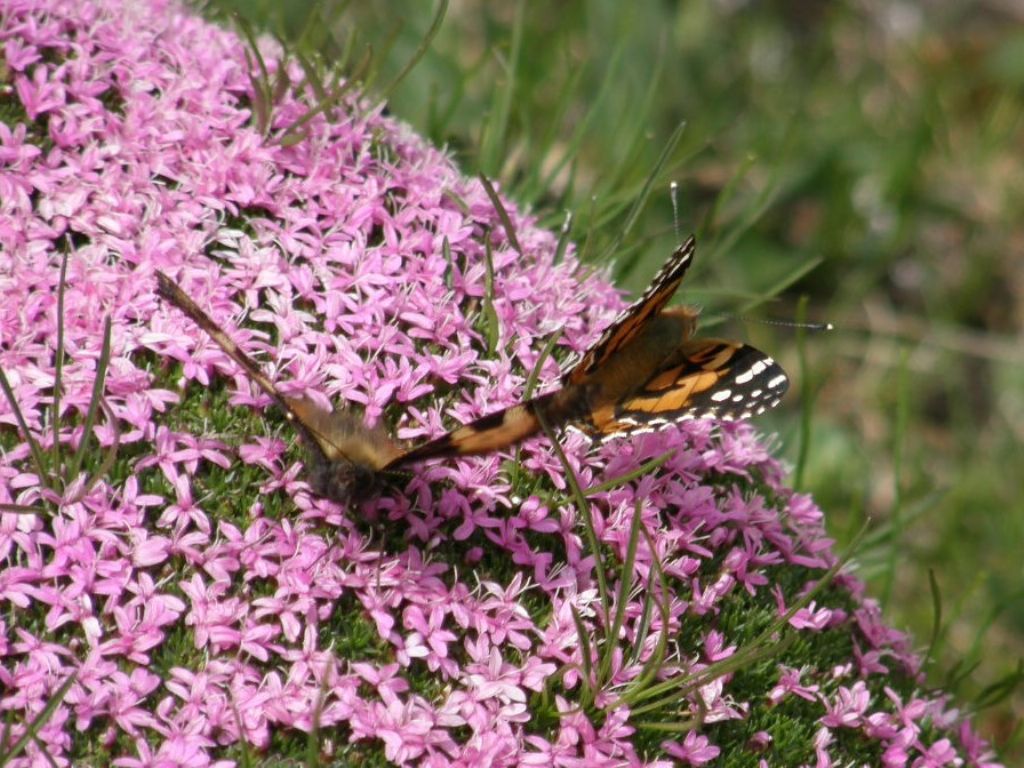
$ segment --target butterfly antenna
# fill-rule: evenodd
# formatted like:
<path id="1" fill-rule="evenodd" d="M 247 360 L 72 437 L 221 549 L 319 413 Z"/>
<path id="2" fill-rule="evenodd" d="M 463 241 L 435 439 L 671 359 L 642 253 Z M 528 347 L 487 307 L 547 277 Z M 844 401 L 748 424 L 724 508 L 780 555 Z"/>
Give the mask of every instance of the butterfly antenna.
<path id="1" fill-rule="evenodd" d="M 257 383 L 260 388 L 278 404 L 282 404 L 282 398 L 271 380 L 260 368 L 256 362 L 240 349 L 228 335 L 170 278 L 162 272 L 157 271 L 158 294 L 175 306 L 191 319 L 253 380 Z"/>
<path id="2" fill-rule="evenodd" d="M 675 236 L 677 241 L 680 240 L 680 233 L 678 215 L 678 204 L 677 200 L 678 192 L 678 184 L 675 180 L 670 183 L 670 196 L 673 213 L 673 220 Z"/>
<path id="3" fill-rule="evenodd" d="M 741 315 L 735 315 L 734 318 L 744 322 L 756 323 L 766 325 L 804 329 L 819 332 L 830 331 L 835 329 L 834 323 L 826 322 L 801 322 L 772 319 L 757 318 Z"/>

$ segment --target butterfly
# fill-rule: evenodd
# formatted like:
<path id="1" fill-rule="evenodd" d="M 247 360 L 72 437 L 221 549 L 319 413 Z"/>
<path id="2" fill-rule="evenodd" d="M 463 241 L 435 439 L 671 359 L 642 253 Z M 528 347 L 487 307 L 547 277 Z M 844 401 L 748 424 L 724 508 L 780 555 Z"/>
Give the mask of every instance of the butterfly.
<path id="1" fill-rule="evenodd" d="M 770 356 L 742 342 L 711 338 L 692 338 L 697 326 L 698 310 L 684 306 L 665 309 L 693 260 L 696 240 L 692 236 L 674 251 L 642 296 L 622 312 L 588 351 L 562 374 L 560 389 L 483 417 L 395 457 L 385 469 L 428 458 L 484 453 L 504 448 L 540 431 L 541 422 L 553 426 L 569 425 L 599 440 L 654 429 L 684 420 L 705 418 L 726 421 L 748 419 L 778 405 L 789 386 L 785 372 Z"/>
<path id="2" fill-rule="evenodd" d="M 697 326 L 698 310 L 686 306 L 665 309 L 692 262 L 696 243 L 692 236 L 675 251 L 640 298 L 619 315 L 596 342 L 562 374 L 560 388 L 478 419 L 410 449 L 394 441 L 382 427 L 368 428 L 355 416 L 344 411 L 327 412 L 308 399 L 282 395 L 255 363 L 167 276 L 157 271 L 158 294 L 179 308 L 203 329 L 277 405 L 298 430 L 313 453 L 310 483 L 317 494 L 340 501 L 367 493 L 381 474 L 427 459 L 482 454 L 505 448 L 539 432 L 542 422 L 553 427 L 571 426 L 599 440 L 642 431 L 689 419 L 711 418 L 724 421 L 751 418 L 778 404 L 789 385 L 783 369 L 769 356 L 744 343 L 732 340 L 692 338 Z"/>

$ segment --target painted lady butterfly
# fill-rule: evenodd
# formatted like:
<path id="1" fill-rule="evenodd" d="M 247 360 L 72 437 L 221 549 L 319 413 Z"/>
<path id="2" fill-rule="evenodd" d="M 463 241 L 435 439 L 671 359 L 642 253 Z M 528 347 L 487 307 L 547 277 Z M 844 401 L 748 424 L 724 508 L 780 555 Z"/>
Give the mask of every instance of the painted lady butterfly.
<path id="1" fill-rule="evenodd" d="M 314 454 L 310 483 L 318 494 L 341 501 L 371 489 L 379 472 L 393 470 L 424 459 L 479 454 L 503 449 L 540 431 L 540 419 L 552 426 L 571 426 L 599 439 L 647 430 L 687 419 L 708 418 L 722 420 L 748 419 L 778 404 L 789 384 L 781 367 L 770 357 L 748 345 L 730 340 L 693 338 L 698 312 L 690 307 L 664 308 L 679 286 L 693 258 L 696 245 L 692 236 L 672 254 L 643 295 L 620 315 L 587 352 L 564 372 L 559 389 L 481 418 L 411 449 L 404 448 L 379 428 L 368 430 L 356 416 L 343 412 L 328 413 L 307 399 L 283 396 L 256 364 L 167 276 L 158 272 L 158 293 L 195 321 L 277 404 L 302 435 Z"/>
<path id="2" fill-rule="evenodd" d="M 665 309 L 694 258 L 695 242 L 692 235 L 667 261 L 643 295 L 616 318 L 597 342 L 563 374 L 560 389 L 482 418 L 394 458 L 387 468 L 426 458 L 483 453 L 504 448 L 539 431 L 538 414 L 549 426 L 569 425 L 600 439 L 653 429 L 683 420 L 706 418 L 728 421 L 749 418 L 777 405 L 788 388 L 788 377 L 771 357 L 748 345 L 732 340 L 691 338 L 697 326 L 697 310 L 687 307 Z"/>

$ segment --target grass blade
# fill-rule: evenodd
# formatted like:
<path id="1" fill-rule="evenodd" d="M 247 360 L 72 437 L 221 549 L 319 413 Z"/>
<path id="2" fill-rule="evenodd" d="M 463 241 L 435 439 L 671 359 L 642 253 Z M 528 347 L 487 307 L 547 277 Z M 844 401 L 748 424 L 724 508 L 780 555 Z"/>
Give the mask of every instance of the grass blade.
<path id="1" fill-rule="evenodd" d="M 485 239 L 485 293 L 483 301 L 482 311 L 484 326 L 484 334 L 488 344 L 488 354 L 493 356 L 497 349 L 500 338 L 500 321 L 494 306 L 494 277 L 493 254 L 489 235 Z"/>
<path id="2" fill-rule="evenodd" d="M 395 77 L 383 90 L 381 95 L 383 100 L 387 101 L 393 92 L 416 66 L 429 49 L 432 42 L 439 31 L 447 12 L 448 0 L 440 0 L 437 9 L 434 14 L 431 24 L 412 56 L 402 69 Z"/>
<path id="3" fill-rule="evenodd" d="M 28 445 L 38 476 L 40 485 L 47 485 L 48 472 L 44 454 L 31 432 L 16 399 L 15 394 L 2 367 L 0 367 L 0 386 L 11 407 L 13 414 L 24 439 Z"/>
<path id="4" fill-rule="evenodd" d="M 615 488 L 645 475 L 664 464 L 677 453 L 678 449 L 674 448 L 646 462 L 636 469 L 584 490 L 587 496 L 592 496 Z"/>
<path id="5" fill-rule="evenodd" d="M 524 251 L 518 240 L 514 225 L 501 199 L 493 185 L 486 175 L 480 173 L 479 178 L 487 195 L 493 204 L 512 247 L 521 257 L 524 256 Z"/>
<path id="6" fill-rule="evenodd" d="M 480 142 L 480 156 L 479 169 L 482 173 L 495 177 L 500 174 L 505 152 L 512 103 L 517 81 L 520 50 L 522 45 L 526 4 L 524 0 L 517 3 L 513 21 L 508 64 L 506 71 L 506 82 L 503 87 L 495 88 L 490 115 Z"/>
<path id="7" fill-rule="evenodd" d="M 628 603 L 633 584 L 633 572 L 641 528 L 642 516 L 641 502 L 638 498 L 634 506 L 634 515 L 632 520 L 626 554 L 621 568 L 620 585 L 616 598 L 615 611 L 611 625 L 606 628 L 604 646 L 597 678 L 597 685 L 602 686 L 609 680 L 611 667 L 620 631 L 624 621 L 626 607 Z"/>
<path id="8" fill-rule="evenodd" d="M 77 672 L 72 672 L 54 693 L 46 705 L 28 725 L 25 732 L 19 740 L 11 747 L 10 751 L 0 755 L 0 768 L 21 754 L 30 741 L 35 740 L 39 732 L 63 701 L 72 686 L 77 678 Z"/>
<path id="9" fill-rule="evenodd" d="M 565 472 L 565 479 L 571 493 L 584 527 L 584 534 L 589 548 L 595 560 L 595 574 L 601 603 L 605 613 L 604 618 L 606 622 L 610 611 L 605 564 L 591 514 L 588 501 L 580 486 L 575 473 L 556 436 L 539 411 L 537 417 L 541 427 Z"/>
<path id="10" fill-rule="evenodd" d="M 571 613 L 577 632 L 581 655 L 581 687 L 580 706 L 585 708 L 594 700 L 592 654 L 591 640 L 586 627 L 575 605 L 571 607 Z"/>
<path id="11" fill-rule="evenodd" d="M 63 372 L 65 360 L 64 328 L 64 316 L 68 254 L 65 250 L 62 259 L 58 284 L 57 303 L 57 332 L 55 356 L 55 368 L 53 389 L 51 427 L 53 435 L 52 458 L 51 466 L 55 472 L 59 473 L 61 465 L 61 446 L 60 442 L 61 402 L 63 383 Z"/>
<path id="12" fill-rule="evenodd" d="M 85 457 L 89 442 L 95 424 L 97 412 L 100 406 L 105 386 L 105 379 L 111 356 L 112 323 L 109 315 L 104 322 L 103 340 L 95 374 L 92 391 L 83 427 L 82 435 L 77 448 L 71 459 L 68 470 L 68 481 L 73 482 L 80 470 Z"/>
<path id="13" fill-rule="evenodd" d="M 793 483 L 794 490 L 802 490 L 804 486 L 804 475 L 811 442 L 812 422 L 811 393 L 811 375 L 806 352 L 806 330 L 801 324 L 805 321 L 808 303 L 808 299 L 805 295 L 800 298 L 797 309 L 797 329 L 796 336 L 798 360 L 800 375 L 800 415 L 798 451 Z"/>

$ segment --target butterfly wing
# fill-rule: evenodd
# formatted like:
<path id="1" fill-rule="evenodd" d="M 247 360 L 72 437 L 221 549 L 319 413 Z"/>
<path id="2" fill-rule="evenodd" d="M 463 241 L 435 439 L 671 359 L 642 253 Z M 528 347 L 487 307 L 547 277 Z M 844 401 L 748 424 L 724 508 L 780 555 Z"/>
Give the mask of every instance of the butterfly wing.
<path id="1" fill-rule="evenodd" d="M 663 266 L 642 296 L 619 315 L 598 340 L 582 357 L 568 368 L 562 377 L 563 385 L 578 384 L 639 334 L 649 321 L 660 313 L 676 291 L 692 261 L 695 249 L 695 240 L 692 235 L 677 249 Z"/>
<path id="2" fill-rule="evenodd" d="M 782 369 L 770 356 L 746 344 L 723 339 L 693 339 L 685 342 L 635 391 L 619 402 L 593 408 L 589 422 L 579 425 L 586 431 L 601 438 L 649 429 L 684 420 L 706 418 L 726 421 L 747 419 L 777 405 L 788 388 L 788 378 Z"/>
<path id="3" fill-rule="evenodd" d="M 504 449 L 525 439 L 540 430 L 540 421 L 537 416 L 538 412 L 550 420 L 549 403 L 557 396 L 554 392 L 502 410 L 489 414 L 391 458 L 383 467 L 389 469 L 427 459 L 482 454 Z"/>
<path id="4" fill-rule="evenodd" d="M 313 485 L 319 494 L 344 501 L 356 485 L 367 485 L 374 473 L 403 453 L 403 448 L 389 438 L 382 428 L 367 429 L 357 417 L 341 411 L 328 412 L 308 399 L 283 395 L 255 361 L 250 357 L 168 276 L 158 271 L 156 275 L 159 295 L 182 311 L 200 327 L 275 403 L 303 437 L 313 453 Z"/>

